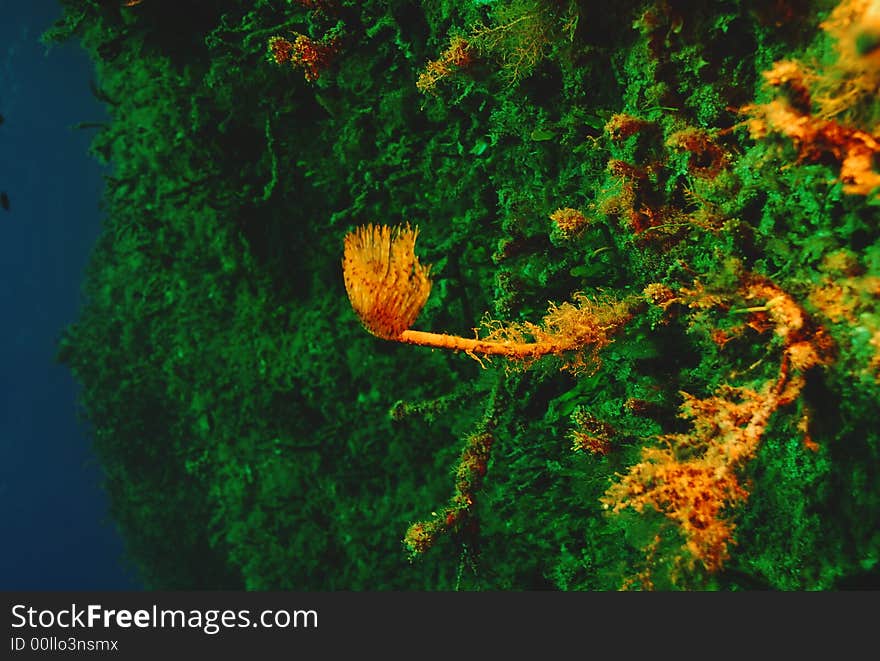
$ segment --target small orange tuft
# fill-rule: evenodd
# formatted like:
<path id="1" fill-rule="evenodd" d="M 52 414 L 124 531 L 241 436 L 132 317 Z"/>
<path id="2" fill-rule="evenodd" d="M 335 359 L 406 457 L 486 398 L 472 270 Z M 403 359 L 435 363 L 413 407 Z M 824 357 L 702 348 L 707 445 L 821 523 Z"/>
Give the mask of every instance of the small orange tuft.
<path id="1" fill-rule="evenodd" d="M 279 65 L 287 63 L 291 60 L 293 49 L 293 44 L 285 38 L 276 35 L 269 38 L 268 43 L 269 54 L 274 62 Z"/>
<path id="2" fill-rule="evenodd" d="M 318 41 L 302 34 L 294 33 L 296 38 L 292 41 L 278 35 L 268 38 L 268 48 L 270 57 L 275 63 L 280 65 L 289 63 L 293 67 L 303 69 L 306 80 L 310 82 L 315 81 L 328 66 L 339 47 L 339 39 L 327 37 Z"/>
<path id="3" fill-rule="evenodd" d="M 443 51 L 438 59 L 430 61 L 426 64 L 425 69 L 420 73 L 416 83 L 417 89 L 424 93 L 433 93 L 438 83 L 456 72 L 471 65 L 474 59 L 473 52 L 469 42 L 461 36 L 453 36 L 450 41 L 450 45 Z"/>
<path id="4" fill-rule="evenodd" d="M 567 238 L 572 238 L 584 230 L 589 222 L 583 213 L 575 209 L 566 207 L 558 209 L 550 215 L 550 219 L 554 222 L 562 235 Z"/>

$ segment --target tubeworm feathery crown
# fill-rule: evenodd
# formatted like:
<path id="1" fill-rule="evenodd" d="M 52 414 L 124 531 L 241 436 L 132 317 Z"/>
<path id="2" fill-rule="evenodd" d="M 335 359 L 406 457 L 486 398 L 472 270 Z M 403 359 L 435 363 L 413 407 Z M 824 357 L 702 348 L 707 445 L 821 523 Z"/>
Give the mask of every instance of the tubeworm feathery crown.
<path id="1" fill-rule="evenodd" d="M 470 355 L 502 355 L 510 358 L 527 360 L 550 354 L 581 351 L 589 346 L 596 350 L 610 343 L 610 334 L 630 317 L 629 304 L 621 301 L 598 306 L 581 295 L 579 305 L 553 306 L 545 318 L 546 329 L 533 324 L 500 326 L 484 339 L 410 329 L 423 307 L 430 292 L 429 267 L 420 264 L 414 253 L 414 246 L 418 231 L 407 226 L 396 228 L 371 225 L 357 229 L 347 235 L 344 244 L 343 275 L 350 302 L 365 328 L 375 336 L 404 343 L 466 352 Z M 534 336 L 535 341 L 529 341 L 528 335 Z"/>
<path id="2" fill-rule="evenodd" d="M 380 338 L 395 340 L 414 323 L 428 298 L 432 285 L 429 275 L 430 266 L 420 264 L 413 247 L 419 231 L 408 224 L 402 227 L 375 226 L 371 224 L 359 228 L 345 237 L 343 264 L 344 283 L 352 306 L 366 329 Z"/>

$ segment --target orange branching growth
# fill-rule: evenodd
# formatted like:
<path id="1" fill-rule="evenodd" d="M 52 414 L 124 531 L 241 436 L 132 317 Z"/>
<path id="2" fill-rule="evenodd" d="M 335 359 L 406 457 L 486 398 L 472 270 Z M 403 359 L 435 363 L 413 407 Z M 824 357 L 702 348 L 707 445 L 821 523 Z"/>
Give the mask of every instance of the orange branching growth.
<path id="1" fill-rule="evenodd" d="M 727 154 L 710 136 L 707 130 L 691 127 L 671 133 L 667 141 L 667 145 L 676 149 L 689 152 L 691 154 L 688 164 L 688 168 L 691 173 L 700 178 L 711 179 L 715 177 L 730 164 Z"/>
<path id="2" fill-rule="evenodd" d="M 302 68 L 307 81 L 314 82 L 328 66 L 339 49 L 339 40 L 335 37 L 327 37 L 321 40 L 316 40 L 302 34 L 294 33 L 295 37 L 293 41 L 280 36 L 273 36 L 268 41 L 268 47 L 270 56 L 275 63 L 280 65 L 288 63 L 295 68 Z"/>
<path id="3" fill-rule="evenodd" d="M 680 417 L 694 421 L 694 430 L 689 434 L 670 435 L 663 438 L 665 447 L 648 447 L 643 449 L 641 462 L 632 467 L 627 475 L 609 488 L 602 503 L 616 512 L 628 506 L 641 513 L 647 506 L 663 514 L 677 525 L 685 540 L 685 547 L 690 556 L 699 561 L 710 571 L 718 571 L 728 556 L 728 544 L 732 540 L 734 525 L 721 515 L 725 509 L 747 499 L 748 493 L 741 484 L 735 472 L 739 465 L 753 456 L 770 415 L 778 404 L 778 393 L 766 388 L 761 392 L 744 389 L 729 388 L 719 392 L 716 396 L 700 400 L 685 393 Z"/>
<path id="4" fill-rule="evenodd" d="M 774 63 L 770 69 L 763 72 L 763 77 L 769 85 L 784 92 L 790 104 L 798 111 L 804 114 L 810 114 L 812 102 L 812 95 L 808 86 L 815 81 L 815 74 L 808 71 L 798 62 L 794 60 L 782 60 Z"/>
<path id="5" fill-rule="evenodd" d="M 821 267 L 823 276 L 819 284 L 812 289 L 808 299 L 809 304 L 832 323 L 844 323 L 856 332 L 850 332 L 846 335 L 852 340 L 863 341 L 866 336 L 871 338 L 868 342 L 874 353 L 868 358 L 865 370 L 880 383 L 880 277 L 866 272 L 853 253 L 847 250 L 840 250 L 828 254 L 823 260 Z"/>
<path id="6" fill-rule="evenodd" d="M 478 342 L 497 346 L 500 350 L 483 352 L 527 360 L 550 354 L 560 356 L 567 354 L 562 368 L 577 373 L 584 371 L 594 371 L 600 365 L 598 353 L 611 343 L 613 334 L 631 318 L 634 306 L 631 300 L 593 300 L 581 293 L 576 293 L 572 303 L 551 304 L 541 324 L 527 323 L 491 322 L 487 324 L 488 335 Z"/>
<path id="7" fill-rule="evenodd" d="M 295 0 L 296 3 L 307 9 L 311 10 L 322 11 L 329 9 L 336 4 L 331 0 Z"/>
<path id="8" fill-rule="evenodd" d="M 643 295 L 648 302 L 661 308 L 666 311 L 672 304 L 679 302 L 679 298 L 673 290 L 668 286 L 657 283 L 651 283 L 644 288 Z"/>
<path id="9" fill-rule="evenodd" d="M 778 99 L 764 105 L 750 106 L 745 109 L 753 115 L 748 124 L 752 137 L 757 139 L 764 138 L 769 132 L 778 132 L 792 139 L 799 152 L 799 159 L 807 161 L 818 161 L 829 156 L 840 163 L 840 177 L 845 193 L 868 195 L 880 188 L 880 174 L 874 168 L 875 157 L 880 153 L 880 141 L 872 135 L 863 131 L 842 125 L 833 120 L 820 119 L 800 112 L 787 102 Z"/>
<path id="10" fill-rule="evenodd" d="M 468 41 L 460 36 L 452 36 L 449 47 L 435 60 L 429 61 L 424 70 L 420 74 L 416 83 L 418 90 L 424 93 L 435 92 L 436 85 L 442 80 L 473 63 L 473 52 Z"/>
<path id="11" fill-rule="evenodd" d="M 448 506 L 429 520 L 412 524 L 407 531 L 403 541 L 412 557 L 420 555 L 433 546 L 439 536 L 453 530 L 460 531 L 474 522 L 472 513 L 476 500 L 477 493 L 481 488 L 487 469 L 494 437 L 489 430 L 471 434 L 459 459 L 455 474 L 455 492 Z"/>
<path id="12" fill-rule="evenodd" d="M 868 368 L 875 376 L 876 381 L 880 384 L 880 329 L 873 333 L 873 334 L 869 343 L 874 349 L 874 354 L 868 362 Z"/>
<path id="13" fill-rule="evenodd" d="M 611 116 L 604 126 L 604 131 L 612 140 L 616 142 L 624 140 L 631 136 L 641 132 L 654 125 L 640 118 L 623 113 L 619 113 Z"/>
<path id="14" fill-rule="evenodd" d="M 691 213 L 673 204 L 656 205 L 658 195 L 657 182 L 664 166 L 657 161 L 638 166 L 618 159 L 610 159 L 606 167 L 617 184 L 617 192 L 604 198 L 597 207 L 601 213 L 618 217 L 628 222 L 630 228 L 640 244 L 652 242 L 671 246 L 681 240 L 689 229 L 696 229 L 717 232 L 724 217 L 693 188 L 683 191 L 697 209 Z M 727 166 L 727 158 L 721 148 L 710 141 L 707 134 L 701 135 L 695 129 L 679 131 L 666 146 L 692 152 L 688 167 L 697 179 L 711 180 Z"/>
<path id="15" fill-rule="evenodd" d="M 582 408 L 578 408 L 571 417 L 576 426 L 570 433 L 570 437 L 572 441 L 572 450 L 592 454 L 605 455 L 609 453 L 612 447 L 611 440 L 615 436 L 615 431 L 611 425 L 598 419 L 593 415 Z"/>
<path id="16" fill-rule="evenodd" d="M 815 88 L 815 98 L 822 117 L 831 117 L 847 111 L 865 101 L 873 104 L 880 84 L 880 4 L 875 0 L 843 0 L 820 26 L 835 40 L 837 60 L 817 76 Z"/>
<path id="17" fill-rule="evenodd" d="M 860 116 L 873 105 L 880 82 L 880 4 L 873 0 L 842 0 L 820 26 L 833 40 L 837 58 L 830 61 L 809 65 L 793 60 L 783 60 L 776 63 L 763 75 L 769 84 L 783 91 L 792 105 L 802 114 L 809 114 L 815 105 L 817 117 L 824 119 L 837 118 L 842 121 L 858 123 L 861 119 L 871 118 L 872 111 L 868 110 L 867 117 Z"/>
<path id="18" fill-rule="evenodd" d="M 679 203 L 659 204 L 659 200 L 669 195 L 664 189 L 674 171 L 667 159 L 659 159 L 630 162 L 615 158 L 609 159 L 607 169 L 615 186 L 605 190 L 597 205 L 600 213 L 617 217 L 629 225 L 638 245 L 653 244 L 659 247 L 670 247 L 683 239 L 692 230 L 719 232 L 728 218 L 721 205 L 709 201 L 718 194 L 718 185 L 713 181 L 731 166 L 730 156 L 718 138 L 723 132 L 715 134 L 705 129 L 688 126 L 681 127 L 669 134 L 660 142 L 663 132 L 659 126 L 631 115 L 618 114 L 611 117 L 604 127 L 608 140 L 618 142 L 643 133 L 643 139 L 652 142 L 671 156 L 671 152 L 688 153 L 687 168 L 693 176 L 681 191 L 686 201 L 685 206 Z M 725 187 L 729 185 L 722 180 L 721 186 Z"/>
<path id="19" fill-rule="evenodd" d="M 792 60 L 779 61 L 763 74 L 768 84 L 780 90 L 783 97 L 767 104 L 746 106 L 743 110 L 752 116 L 749 126 L 753 138 L 763 138 L 770 132 L 780 133 L 791 139 L 797 148 L 800 160 L 813 161 L 832 159 L 840 164 L 840 178 L 847 193 L 864 195 L 875 194 L 880 186 L 880 173 L 875 166 L 880 146 L 873 106 L 880 86 L 880 4 L 875 0 L 842 0 L 821 26 L 835 41 L 837 59 L 818 68 L 812 68 Z"/>
<path id="20" fill-rule="evenodd" d="M 501 74 L 512 84 L 531 74 L 536 67 L 549 53 L 554 46 L 572 38 L 578 22 L 579 12 L 577 5 L 573 2 L 547 3 L 534 0 L 522 0 L 514 3 L 497 3 L 492 7 L 490 24 L 479 23 L 474 26 L 469 36 L 470 43 L 484 56 L 500 62 Z"/>
<path id="21" fill-rule="evenodd" d="M 809 298 L 810 303 L 832 322 L 837 323 L 845 320 L 851 324 L 867 323 L 869 319 L 861 319 L 862 314 L 866 313 L 871 316 L 875 315 L 880 307 L 880 276 L 868 275 L 855 275 L 853 276 L 836 278 L 826 277 L 821 284 L 812 291 Z"/>
<path id="22" fill-rule="evenodd" d="M 660 513 L 677 527 L 684 541 L 683 554 L 675 557 L 676 563 L 692 567 L 695 562 L 710 572 L 718 571 L 729 557 L 729 547 L 734 541 L 735 525 L 725 513 L 747 499 L 749 492 L 740 475 L 745 465 L 755 456 L 772 414 L 797 399 L 805 383 L 804 373 L 812 367 L 827 364 L 830 359 L 830 341 L 823 328 L 814 326 L 800 306 L 776 285 L 762 278 L 746 278 L 739 294 L 743 301 L 764 303 L 747 308 L 755 313 L 766 313 L 773 330 L 784 342 L 778 375 L 757 388 L 722 386 L 712 396 L 702 399 L 684 392 L 679 416 L 691 422 L 691 432 L 662 436 L 661 447 L 644 447 L 641 460 L 607 490 L 601 502 L 614 513 L 630 507 L 639 513 L 650 508 Z M 703 304 L 713 299 L 689 294 L 682 298 Z"/>
<path id="23" fill-rule="evenodd" d="M 562 236 L 566 238 L 573 238 L 582 232 L 590 222 L 580 210 L 567 207 L 558 209 L 551 214 L 550 218 L 555 224 Z"/>
<path id="24" fill-rule="evenodd" d="M 832 252 L 825 256 L 820 267 L 823 276 L 820 284 L 813 289 L 809 297 L 809 302 L 833 323 L 845 321 L 853 325 L 870 321 L 865 317 L 876 316 L 880 310 L 880 276 L 868 274 L 851 251 L 844 249 Z"/>
<path id="25" fill-rule="evenodd" d="M 417 80 L 417 88 L 423 92 L 434 92 L 438 82 L 471 64 L 476 56 L 496 61 L 500 66 L 501 74 L 510 84 L 514 84 L 531 73 L 548 54 L 555 45 L 566 39 L 571 40 L 578 21 L 578 11 L 576 3 L 546 3 L 535 0 L 520 0 L 514 3 L 498 3 L 491 9 L 491 21 L 487 24 L 480 22 L 472 26 L 467 36 L 456 35 L 452 37 L 449 46 L 438 59 L 429 62 Z"/>
<path id="26" fill-rule="evenodd" d="M 368 225 L 347 235 L 344 244 L 343 272 L 346 289 L 354 310 L 367 330 L 378 337 L 410 344 L 464 351 L 470 355 L 498 355 L 520 359 L 533 359 L 549 354 L 558 355 L 574 351 L 574 356 L 567 366 L 577 370 L 587 363 L 586 351 L 592 350 L 591 356 L 611 341 L 611 335 L 630 318 L 631 303 L 618 301 L 597 303 L 582 295 L 576 295 L 576 304 L 551 305 L 542 325 L 492 323 L 485 338 L 470 338 L 409 329 L 424 305 L 430 292 L 429 268 L 421 265 L 413 252 L 417 230 Z"/>

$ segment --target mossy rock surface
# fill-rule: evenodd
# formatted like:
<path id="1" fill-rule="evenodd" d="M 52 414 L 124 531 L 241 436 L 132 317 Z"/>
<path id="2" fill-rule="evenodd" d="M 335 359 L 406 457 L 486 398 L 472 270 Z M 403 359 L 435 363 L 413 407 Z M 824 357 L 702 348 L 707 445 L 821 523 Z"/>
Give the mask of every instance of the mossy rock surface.
<path id="1" fill-rule="evenodd" d="M 95 60 L 96 90 L 113 118 L 92 143 L 94 156 L 112 167 L 105 186 L 105 228 L 91 259 L 81 317 L 65 332 L 57 353 L 82 385 L 82 406 L 106 473 L 112 511 L 147 587 L 164 589 L 403 590 L 831 589 L 878 586 L 880 572 L 880 195 L 872 188 L 880 146 L 876 51 L 867 45 L 877 24 L 860 3 L 755 0 L 630 2 L 241 1 L 164 3 L 63 0 L 64 16 L 45 34 L 47 42 L 78 39 Z M 431 267 L 432 292 L 413 328 L 465 337 L 542 322 L 549 309 L 579 300 L 630 301 L 630 316 L 588 363 L 575 370 L 563 354 L 528 362 L 487 359 L 378 339 L 362 328 L 347 299 L 341 265 L 344 236 L 368 223 L 419 226 L 416 254 Z M 645 460 L 646 451 L 664 452 L 675 470 L 715 467 L 709 486 L 695 492 L 655 474 L 641 483 L 662 511 L 631 498 L 615 511 L 607 495 Z M 715 525 L 726 536 L 713 547 L 724 555 L 715 565 L 693 540 Z M 736 418 L 723 413 L 755 392 L 758 398 Z M 425 526 L 414 553 L 413 524 Z M 681 417 L 689 400 L 699 413 Z"/>

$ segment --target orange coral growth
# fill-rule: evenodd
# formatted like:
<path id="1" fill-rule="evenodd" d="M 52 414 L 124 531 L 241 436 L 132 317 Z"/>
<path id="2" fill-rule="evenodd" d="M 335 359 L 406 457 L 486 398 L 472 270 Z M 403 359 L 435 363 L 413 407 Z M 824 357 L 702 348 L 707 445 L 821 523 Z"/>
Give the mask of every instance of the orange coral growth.
<path id="1" fill-rule="evenodd" d="M 808 298 L 810 305 L 831 322 L 836 324 L 844 323 L 851 329 L 845 334 L 854 342 L 863 343 L 866 336 L 871 338 L 867 342 L 874 352 L 867 360 L 863 369 L 880 383 L 880 276 L 865 273 L 850 251 L 844 250 L 829 254 L 824 260 L 821 267 L 825 274 L 820 282 L 811 291 Z"/>
<path id="2" fill-rule="evenodd" d="M 599 365 L 598 353 L 611 342 L 613 334 L 631 318 L 634 304 L 627 300 L 593 300 L 581 293 L 574 294 L 573 301 L 559 305 L 551 303 L 540 325 L 529 322 L 517 323 L 490 322 L 488 326 L 489 334 L 481 341 L 513 348 L 517 352 L 502 354 L 527 360 L 550 354 L 566 358 L 561 368 L 575 372 L 594 371 Z"/>
<path id="3" fill-rule="evenodd" d="M 268 43 L 268 48 L 271 56 L 275 63 L 280 65 L 290 62 L 293 55 L 293 44 L 288 40 L 279 36 L 274 36 L 269 38 Z"/>
<path id="4" fill-rule="evenodd" d="M 623 113 L 616 113 L 605 123 L 604 130 L 612 140 L 617 141 L 623 140 L 642 131 L 651 125 L 651 123 L 639 118 Z"/>
<path id="5" fill-rule="evenodd" d="M 843 0 L 820 26 L 834 39 L 838 56 L 836 61 L 820 74 L 817 83 L 817 102 L 821 109 L 821 116 L 828 117 L 849 111 L 863 101 L 874 102 L 880 82 L 880 5 L 874 0 Z"/>
<path id="6" fill-rule="evenodd" d="M 693 434 L 682 434 L 663 437 L 666 447 L 647 447 L 643 449 L 641 462 L 632 467 L 626 476 L 608 489 L 602 501 L 605 506 L 616 512 L 628 507 L 640 513 L 649 506 L 677 524 L 684 538 L 686 548 L 692 558 L 699 561 L 710 571 L 719 570 L 728 556 L 728 546 L 733 538 L 734 524 L 721 515 L 724 510 L 747 498 L 748 493 L 740 483 L 734 471 L 739 462 L 751 458 L 776 402 L 768 393 L 729 389 L 715 397 L 699 400 L 685 393 L 681 416 L 694 422 Z"/>
<path id="7" fill-rule="evenodd" d="M 577 235 L 588 225 L 589 221 L 583 213 L 575 209 L 566 207 L 558 209 L 551 214 L 550 218 L 556 225 L 562 235 L 567 238 L 571 238 Z"/>
<path id="8" fill-rule="evenodd" d="M 728 309 L 730 304 L 725 295 L 717 292 L 713 292 L 706 288 L 700 280 L 695 280 L 691 288 L 681 287 L 678 293 L 678 300 L 692 309 L 700 310 L 719 309 Z"/>
<path id="9" fill-rule="evenodd" d="M 775 62 L 770 70 L 763 72 L 763 76 L 767 83 L 785 92 L 791 105 L 798 111 L 805 114 L 810 114 L 812 100 L 807 82 L 815 79 L 814 75 L 804 70 L 801 64 L 793 60 L 783 60 Z"/>
<path id="10" fill-rule="evenodd" d="M 611 215 L 615 215 L 627 220 L 632 233 L 639 236 L 639 244 L 643 245 L 650 242 L 672 245 L 681 239 L 685 230 L 691 227 L 700 227 L 704 229 L 714 229 L 709 221 L 711 215 L 706 208 L 697 214 L 689 214 L 674 205 L 669 204 L 659 205 L 655 203 L 659 192 L 656 187 L 657 173 L 665 166 L 658 162 L 649 163 L 643 166 L 634 165 L 618 159 L 610 159 L 607 164 L 608 171 L 617 181 L 620 187 L 618 194 L 605 198 L 599 205 L 600 212 Z"/>
<path id="11" fill-rule="evenodd" d="M 665 310 L 669 308 L 674 303 L 678 302 L 679 300 L 674 291 L 668 286 L 658 283 L 652 283 L 643 288 L 643 294 L 646 300 L 650 303 L 658 306 Z"/>
<path id="12" fill-rule="evenodd" d="M 689 171 L 699 177 L 711 179 L 718 175 L 728 164 L 729 160 L 725 153 L 710 137 L 707 131 L 691 127 L 671 134 L 667 140 L 667 145 L 691 153 L 688 163 Z"/>
<path id="13" fill-rule="evenodd" d="M 835 121 L 816 118 L 799 112 L 786 102 L 775 100 L 767 104 L 745 108 L 754 116 L 748 124 L 753 138 L 764 138 L 770 132 L 778 132 L 790 138 L 798 149 L 800 159 L 814 162 L 830 156 L 840 164 L 840 179 L 846 193 L 866 195 L 873 193 L 880 187 L 880 174 L 874 168 L 875 157 L 880 153 L 880 141 L 872 135 L 863 131 L 842 125 Z"/>
<path id="14" fill-rule="evenodd" d="M 863 275 L 834 279 L 829 277 L 824 279 L 823 283 L 812 291 L 809 298 L 809 302 L 831 321 L 836 323 L 845 320 L 852 324 L 859 323 L 859 314 L 864 311 L 875 312 L 880 304 L 880 276 Z"/>
<path id="15" fill-rule="evenodd" d="M 873 333 L 869 343 L 874 349 L 874 354 L 869 361 L 868 367 L 871 372 L 875 374 L 875 377 L 878 383 L 880 383 L 880 330 L 878 330 Z"/>
<path id="16" fill-rule="evenodd" d="M 440 512 L 435 514 L 431 520 L 414 523 L 408 529 L 403 541 L 409 552 L 411 557 L 421 555 L 434 545 L 439 536 L 453 530 L 457 530 L 473 522 L 473 508 L 487 470 L 494 437 L 488 430 L 470 435 L 462 452 L 455 473 L 455 491 L 449 505 Z"/>
<path id="17" fill-rule="evenodd" d="M 307 9 L 321 11 L 327 10 L 335 6 L 335 2 L 332 0 L 295 0 L 298 4 Z"/>
<path id="18" fill-rule="evenodd" d="M 436 86 L 441 80 L 470 65 L 473 61 L 473 52 L 468 41 L 461 36 L 455 36 L 450 39 L 450 44 L 438 59 L 429 61 L 424 71 L 420 73 L 416 83 L 418 90 L 424 93 L 435 91 Z"/>
<path id="19" fill-rule="evenodd" d="M 788 294 L 766 279 L 747 275 L 739 294 L 745 301 L 762 300 L 766 303 L 749 309 L 766 311 L 774 331 L 784 342 L 778 377 L 766 382 L 757 390 L 745 387 L 722 386 L 711 396 L 702 400 L 684 392 L 679 416 L 691 421 L 691 432 L 661 436 L 663 447 L 645 447 L 640 461 L 607 490 L 601 502 L 614 513 L 629 507 L 640 513 L 648 507 L 664 515 L 682 534 L 686 555 L 677 557 L 678 561 L 697 562 L 710 572 L 718 571 L 728 558 L 730 545 L 734 543 L 735 524 L 725 515 L 731 508 L 745 501 L 750 493 L 739 477 L 740 470 L 755 456 L 772 413 L 797 399 L 805 383 L 803 373 L 811 368 L 829 363 L 832 346 L 826 332 L 813 324 L 802 309 Z M 728 302 L 697 287 L 683 297 L 699 307 L 716 304 L 729 306 Z M 808 447 L 812 441 L 806 436 L 805 443 Z"/>
<path id="20" fill-rule="evenodd" d="M 303 69 L 306 80 L 310 82 L 314 82 L 328 66 L 339 49 L 339 40 L 333 36 L 320 40 L 316 40 L 302 34 L 294 33 L 296 38 L 292 41 L 280 36 L 269 37 L 268 48 L 272 60 L 279 65 L 289 63 L 294 67 Z"/>
<path id="21" fill-rule="evenodd" d="M 834 323 L 845 321 L 852 325 L 865 322 L 864 314 L 875 316 L 880 310 L 880 276 L 867 274 L 853 253 L 848 250 L 838 250 L 825 256 L 820 267 L 823 274 L 822 280 L 811 292 L 808 299 L 810 304 L 824 316 Z"/>
<path id="22" fill-rule="evenodd" d="M 748 125 L 753 138 L 762 138 L 772 131 L 789 137 L 798 149 L 800 160 L 813 161 L 832 159 L 840 164 L 840 179 L 847 194 L 875 195 L 880 187 L 880 173 L 875 165 L 880 149 L 880 137 L 876 136 L 877 126 L 864 126 L 874 121 L 872 108 L 880 85 L 880 4 L 873 0 L 842 0 L 821 26 L 835 41 L 837 59 L 813 70 L 795 61 L 779 61 L 763 75 L 768 84 L 781 90 L 787 98 L 774 100 L 767 104 L 746 106 L 743 110 L 753 116 Z"/>
<path id="23" fill-rule="evenodd" d="M 411 525 L 406 532 L 403 543 L 413 556 L 423 554 L 433 546 L 437 538 L 443 531 L 442 525 L 437 521 L 429 522 L 418 522 Z"/>
<path id="24" fill-rule="evenodd" d="M 569 433 L 572 440 L 572 450 L 592 454 L 607 455 L 611 449 L 611 440 L 615 433 L 613 427 L 607 423 L 598 419 L 593 415 L 583 409 L 579 409 L 571 416 L 577 427 Z"/>

